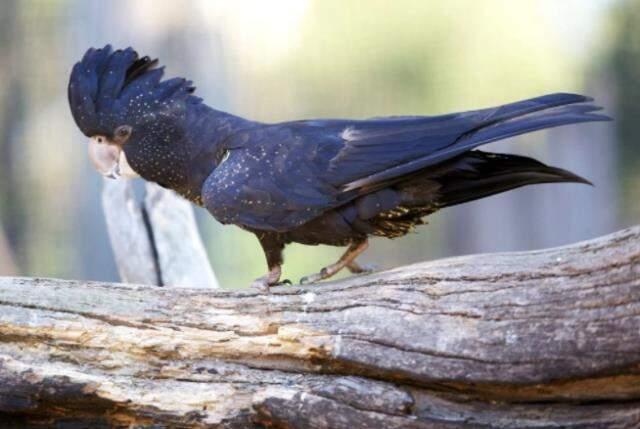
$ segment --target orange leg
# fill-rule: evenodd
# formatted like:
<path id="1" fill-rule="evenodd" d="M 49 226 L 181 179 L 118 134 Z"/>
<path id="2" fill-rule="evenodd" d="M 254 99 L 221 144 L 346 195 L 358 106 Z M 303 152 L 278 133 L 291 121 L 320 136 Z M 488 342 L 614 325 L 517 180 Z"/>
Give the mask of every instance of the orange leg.
<path id="1" fill-rule="evenodd" d="M 358 256 L 368 248 L 368 240 L 363 241 L 351 244 L 347 250 L 336 263 L 332 264 L 321 269 L 320 272 L 303 277 L 300 281 L 300 284 L 313 283 L 329 278 L 336 274 L 343 269 L 347 268 L 352 272 L 365 272 L 355 261 Z"/>

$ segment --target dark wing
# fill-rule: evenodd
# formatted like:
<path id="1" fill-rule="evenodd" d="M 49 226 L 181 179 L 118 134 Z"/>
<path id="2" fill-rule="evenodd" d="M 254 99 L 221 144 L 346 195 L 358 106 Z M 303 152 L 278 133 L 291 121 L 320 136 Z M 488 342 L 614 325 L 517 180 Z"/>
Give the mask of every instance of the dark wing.
<path id="1" fill-rule="evenodd" d="M 331 162 L 329 173 L 334 175 L 333 183 L 344 191 L 375 187 L 454 157 L 473 148 L 498 140 L 542 129 L 573 123 L 608 120 L 607 116 L 592 113 L 601 108 L 585 103 L 593 100 L 580 95 L 558 93 L 492 108 L 433 117 L 394 118 L 357 122 L 347 125 L 342 131 L 345 145 Z"/>
<path id="2" fill-rule="evenodd" d="M 339 189 L 323 179 L 331 159 L 341 147 L 340 139 L 307 132 L 309 127 L 299 127 L 282 124 L 262 127 L 237 134 L 227 143 L 228 155 L 214 170 L 205 182 L 202 191 L 204 206 L 221 222 L 261 230 L 287 231 L 312 219 L 329 209 L 338 205 Z"/>
<path id="3" fill-rule="evenodd" d="M 240 224 L 251 228 L 284 231 L 306 223 L 323 212 L 357 197 L 385 187 L 421 170 L 452 158 L 483 144 L 537 130 L 572 123 L 607 120 L 606 116 L 593 113 L 598 107 L 585 103 L 592 100 L 584 96 L 571 94 L 554 94 L 492 108 L 432 117 L 398 117 L 364 120 L 324 120 L 302 121 L 272 125 L 240 136 L 227 161 L 217 168 L 206 182 L 203 192 L 207 208 L 222 222 Z"/>

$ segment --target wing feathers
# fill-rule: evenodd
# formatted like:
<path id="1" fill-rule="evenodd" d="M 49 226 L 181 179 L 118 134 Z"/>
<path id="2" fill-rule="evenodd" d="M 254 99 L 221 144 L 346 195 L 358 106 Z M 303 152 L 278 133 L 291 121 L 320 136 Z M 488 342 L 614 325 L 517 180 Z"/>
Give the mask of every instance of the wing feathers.
<path id="1" fill-rule="evenodd" d="M 357 134 L 358 140 L 346 142 L 344 149 L 331 161 L 333 169 L 353 167 L 358 167 L 359 178 L 343 182 L 341 190 L 347 192 L 360 188 L 375 188 L 377 184 L 384 183 L 454 157 L 475 147 L 495 141 L 542 129 L 573 123 L 611 120 L 607 116 L 595 113 L 600 107 L 584 103 L 592 100 L 587 97 L 571 94 L 554 94 L 507 105 L 496 108 L 443 117 L 439 122 L 429 118 L 421 126 L 415 125 L 408 131 L 399 131 L 393 136 L 405 138 L 402 140 L 380 139 L 380 133 L 369 139 Z M 366 165 L 378 167 L 367 171 Z M 356 127 L 350 134 L 358 132 Z"/>

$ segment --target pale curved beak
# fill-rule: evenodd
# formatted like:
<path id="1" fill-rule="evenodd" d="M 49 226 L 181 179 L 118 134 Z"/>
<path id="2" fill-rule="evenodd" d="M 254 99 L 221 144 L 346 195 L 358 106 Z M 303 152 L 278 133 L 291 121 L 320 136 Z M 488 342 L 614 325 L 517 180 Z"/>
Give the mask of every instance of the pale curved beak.
<path id="1" fill-rule="evenodd" d="M 126 158 L 124 151 L 118 146 L 114 144 L 109 144 L 107 138 L 100 136 L 95 136 L 90 138 L 89 147 L 89 157 L 96 170 L 102 175 L 108 178 L 115 179 L 120 177 L 133 178 L 139 176 L 130 166 Z"/>

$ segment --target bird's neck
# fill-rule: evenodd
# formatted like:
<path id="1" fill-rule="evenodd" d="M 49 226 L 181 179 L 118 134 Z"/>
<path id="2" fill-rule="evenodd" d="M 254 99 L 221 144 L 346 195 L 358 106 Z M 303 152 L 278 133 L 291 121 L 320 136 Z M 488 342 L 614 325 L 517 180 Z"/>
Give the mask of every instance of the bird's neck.
<path id="1" fill-rule="evenodd" d="M 135 171 L 146 180 L 155 182 L 178 193 L 195 204 L 202 205 L 201 192 L 203 183 L 220 161 L 225 151 L 225 143 L 238 131 L 252 127 L 255 123 L 223 112 L 217 111 L 203 104 L 189 106 L 185 115 L 177 121 L 152 123 L 141 127 L 134 145 L 125 145 L 127 160 Z"/>

